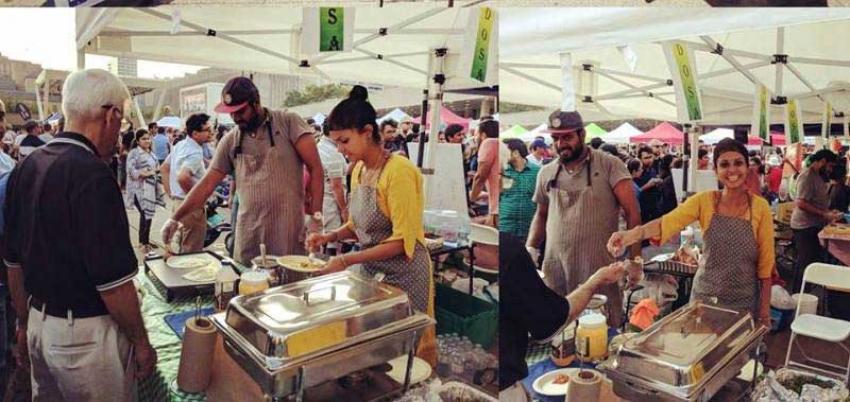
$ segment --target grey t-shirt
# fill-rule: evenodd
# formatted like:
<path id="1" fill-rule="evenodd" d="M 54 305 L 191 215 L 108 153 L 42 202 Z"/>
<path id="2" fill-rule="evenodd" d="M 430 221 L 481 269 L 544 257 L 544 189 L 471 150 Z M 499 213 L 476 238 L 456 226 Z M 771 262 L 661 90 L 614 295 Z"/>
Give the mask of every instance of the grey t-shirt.
<path id="1" fill-rule="evenodd" d="M 604 205 L 599 206 L 609 214 L 611 209 L 603 207 L 610 207 L 615 210 L 620 207 L 613 193 L 613 189 L 621 180 L 630 180 L 631 177 L 625 164 L 619 159 L 607 153 L 591 150 L 591 162 L 592 188 L 595 200 L 604 200 Z M 547 187 L 548 183 L 555 178 L 560 162 L 556 160 L 541 168 L 537 178 L 537 183 L 533 199 L 536 204 L 547 205 L 549 201 Z M 580 191 L 587 187 L 587 166 L 585 161 L 577 171 L 571 174 L 564 169 L 562 169 L 555 187 L 567 191 Z M 596 183 L 604 183 L 608 185 L 602 186 Z"/>
<path id="2" fill-rule="evenodd" d="M 802 199 L 822 209 L 828 209 L 829 205 L 828 183 L 816 172 L 808 168 L 798 176 L 797 183 L 797 199 Z M 795 206 L 792 213 L 790 224 L 793 229 L 804 229 L 814 227 L 824 227 L 828 222 L 821 216 L 807 212 Z"/>

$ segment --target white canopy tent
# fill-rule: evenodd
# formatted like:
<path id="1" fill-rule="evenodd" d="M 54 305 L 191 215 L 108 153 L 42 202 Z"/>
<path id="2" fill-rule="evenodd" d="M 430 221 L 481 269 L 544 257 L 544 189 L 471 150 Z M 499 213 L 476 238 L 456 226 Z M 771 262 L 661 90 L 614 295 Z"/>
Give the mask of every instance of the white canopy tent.
<path id="1" fill-rule="evenodd" d="M 78 66 L 83 66 L 85 53 L 112 56 L 126 56 L 139 59 L 215 67 L 241 71 L 245 74 L 256 72 L 305 75 L 347 84 L 358 83 L 426 89 L 431 110 L 440 110 L 444 91 L 495 86 L 498 82 L 498 40 L 490 40 L 486 82 L 480 82 L 469 77 L 471 70 L 460 72 L 461 54 L 471 54 L 464 45 L 471 17 L 477 17 L 478 9 L 463 6 L 450 8 L 428 4 L 403 3 L 371 8 L 357 7 L 354 13 L 353 51 L 347 53 L 301 54 L 301 40 L 303 8 L 299 6 L 287 7 L 208 5 L 202 7 L 182 6 L 165 6 L 154 8 L 76 8 Z M 427 183 L 433 182 L 437 141 L 429 141 L 427 152 L 419 152 Z M 431 127 L 440 127 L 440 113 L 432 113 Z M 435 194 L 437 187 L 428 185 L 426 200 Z M 498 18 L 494 23 L 491 38 L 498 38 Z"/>
<path id="2" fill-rule="evenodd" d="M 410 119 L 411 117 L 406 113 L 398 108 L 396 108 L 391 111 L 378 119 L 379 124 L 385 120 L 391 119 L 397 122 L 401 122 L 405 119 Z"/>
<path id="3" fill-rule="evenodd" d="M 695 52 L 695 59 L 705 114 L 704 124 L 749 124 L 752 119 L 753 99 L 757 83 L 766 85 L 774 95 L 800 100 L 805 123 L 820 123 L 824 100 L 831 100 L 836 112 L 850 112 L 850 85 L 841 82 L 850 80 L 850 42 L 839 39 L 850 37 L 850 9 L 737 9 L 620 9 L 614 8 L 560 9 L 525 8 L 506 13 L 501 17 L 500 56 L 500 98 L 504 101 L 548 107 L 560 106 L 562 95 L 560 53 L 571 53 L 577 108 L 586 116 L 606 115 L 607 119 L 628 118 L 648 118 L 677 121 L 675 98 L 669 70 L 659 42 L 674 39 L 684 39 Z M 771 123 L 784 122 L 784 107 L 772 106 Z M 626 60 L 634 55 L 634 65 Z"/>
<path id="4" fill-rule="evenodd" d="M 624 123 L 608 133 L 608 134 L 601 137 L 606 143 L 619 144 L 630 144 L 630 138 L 637 135 L 644 134 L 640 130 L 636 128 L 628 122 L 624 122 Z"/>

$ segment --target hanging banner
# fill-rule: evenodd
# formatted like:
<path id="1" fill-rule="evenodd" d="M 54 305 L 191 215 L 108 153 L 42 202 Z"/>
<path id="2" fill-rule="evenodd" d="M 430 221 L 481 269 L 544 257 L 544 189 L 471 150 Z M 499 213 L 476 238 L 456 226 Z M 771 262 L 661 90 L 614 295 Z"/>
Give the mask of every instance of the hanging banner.
<path id="1" fill-rule="evenodd" d="M 474 49 L 474 53 L 470 77 L 481 82 L 486 82 L 488 61 L 490 50 L 490 44 L 493 39 L 492 33 L 495 17 L 494 9 L 488 7 L 484 7 L 479 9 L 478 22 L 478 26 Z"/>
<path id="2" fill-rule="evenodd" d="M 28 107 L 22 103 L 18 103 L 15 107 L 15 110 L 19 115 L 24 122 L 25 122 L 31 119 L 32 115 Z"/>
<path id="3" fill-rule="evenodd" d="M 463 88 L 478 86 L 485 86 L 498 85 L 498 13 L 496 9 L 488 7 L 472 9 L 467 16 L 466 25 L 471 28 L 464 30 L 463 45 L 459 47 L 449 49 L 448 69 L 452 72 L 446 87 Z"/>
<path id="4" fill-rule="evenodd" d="M 825 138 L 829 137 L 831 132 L 831 128 L 833 121 L 834 112 L 832 107 L 831 102 L 825 102 L 824 107 L 824 112 L 822 118 L 822 125 L 821 136 Z"/>
<path id="5" fill-rule="evenodd" d="M 803 132 L 802 122 L 800 112 L 797 101 L 792 99 L 789 99 L 786 105 L 785 127 L 786 143 L 788 145 L 794 144 L 802 141 L 804 133 Z"/>
<path id="6" fill-rule="evenodd" d="M 90 7 L 103 2 L 104 0 L 54 0 L 54 6 L 63 8 L 68 7 Z"/>
<path id="7" fill-rule="evenodd" d="M 561 109 L 563 111 L 576 111 L 576 92 L 575 83 L 573 75 L 573 68 L 570 53 L 560 53 L 560 58 L 562 82 L 561 83 L 562 92 Z"/>
<path id="8" fill-rule="evenodd" d="M 340 7 L 321 7 L 317 8 L 303 8 L 303 14 L 301 40 L 301 53 L 308 55 L 332 52 L 350 52 L 353 48 L 354 17 L 355 9 L 350 7 L 346 8 Z"/>
<path id="9" fill-rule="evenodd" d="M 759 137 L 764 141 L 770 141 L 769 135 L 770 131 L 770 127 L 769 124 L 770 120 L 769 116 L 770 112 L 770 92 L 767 87 L 763 85 L 759 85 L 756 89 L 756 95 L 754 100 L 753 117 L 750 135 Z"/>
<path id="10" fill-rule="evenodd" d="M 697 75 L 695 61 L 693 53 L 688 47 L 686 43 L 681 41 L 664 42 L 664 49 L 669 69 L 673 79 L 676 96 L 677 109 L 679 121 L 683 123 L 700 121 L 703 117 L 700 95 L 697 80 Z"/>

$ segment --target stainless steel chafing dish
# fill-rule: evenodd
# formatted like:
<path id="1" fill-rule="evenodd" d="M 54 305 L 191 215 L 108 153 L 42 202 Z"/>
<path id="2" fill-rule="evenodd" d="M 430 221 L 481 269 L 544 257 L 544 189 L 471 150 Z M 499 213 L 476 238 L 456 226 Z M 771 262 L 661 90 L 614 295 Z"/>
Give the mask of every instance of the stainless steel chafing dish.
<path id="1" fill-rule="evenodd" d="M 614 392 L 620 397 L 635 401 L 707 401 L 728 382 L 737 375 L 750 359 L 753 351 L 758 347 L 767 329 L 756 325 L 750 314 L 725 309 L 695 301 L 657 322 L 638 335 L 626 341 L 619 350 L 600 366 L 612 381 Z"/>
<path id="2" fill-rule="evenodd" d="M 378 365 L 405 354 L 409 357 L 407 378 L 401 389 L 407 389 L 415 343 L 426 328 L 434 324 L 434 320 L 421 312 L 414 312 L 406 293 L 394 287 L 348 272 L 340 272 L 269 289 L 254 295 L 237 297 L 231 300 L 226 312 L 213 315 L 213 322 L 223 334 L 225 350 L 260 386 L 269 397 L 276 399 L 290 398 L 301 401 L 308 389 L 366 368 Z"/>

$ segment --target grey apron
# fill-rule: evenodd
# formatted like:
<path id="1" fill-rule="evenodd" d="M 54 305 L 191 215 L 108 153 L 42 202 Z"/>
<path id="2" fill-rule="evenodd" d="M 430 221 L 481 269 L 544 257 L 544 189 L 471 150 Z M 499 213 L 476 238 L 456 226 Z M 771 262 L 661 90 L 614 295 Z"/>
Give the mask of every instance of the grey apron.
<path id="1" fill-rule="evenodd" d="M 579 191 L 568 191 L 557 188 L 557 181 L 562 169 L 560 164 L 554 179 L 547 185 L 549 202 L 546 232 L 546 244 L 542 266 L 547 286 L 561 296 L 565 296 L 576 289 L 599 269 L 614 262 L 614 258 L 607 252 L 606 246 L 608 239 L 617 227 L 619 211 L 608 211 L 600 207 L 602 200 L 595 200 L 592 189 L 591 155 L 579 173 L 586 176 L 586 186 Z M 608 325 L 617 328 L 622 321 L 622 297 L 617 284 L 610 284 L 597 289 L 597 293 L 606 295 L 608 299 L 606 309 L 609 316 Z"/>
<path id="2" fill-rule="evenodd" d="M 406 292 L 415 310 L 427 313 L 430 278 L 430 258 L 427 250 L 421 243 L 417 242 L 414 251 L 412 260 L 408 261 L 406 255 L 402 254 L 384 260 L 362 263 L 363 268 L 372 276 L 380 272 L 385 275 L 383 282 L 397 287 Z M 374 183 L 361 183 L 351 192 L 349 207 L 350 214 L 359 242 L 364 249 L 374 247 L 391 236 L 393 231 L 392 221 L 379 209 L 377 190 Z M 382 167 L 378 177 L 384 172 Z"/>
<path id="3" fill-rule="evenodd" d="M 235 157 L 235 176 L 237 180 L 237 193 L 239 197 L 239 206 L 237 214 L 234 256 L 237 261 L 243 264 L 250 264 L 252 259 L 260 254 L 259 245 L 264 242 L 270 255 L 288 255 L 305 253 L 302 240 L 303 224 L 303 207 L 299 197 L 294 196 L 293 191 L 303 191 L 303 187 L 294 182 L 286 182 L 287 158 L 296 157 L 283 149 L 286 145 L 280 130 L 271 133 L 275 127 L 270 113 L 268 118 L 254 136 L 263 148 L 258 154 L 241 153 L 241 146 L 245 133 L 238 132 L 239 150 Z M 298 178 L 303 174 L 299 170 Z"/>
<path id="4" fill-rule="evenodd" d="M 704 238 L 704 264 L 700 264 L 693 282 L 691 300 L 698 300 L 730 309 L 751 312 L 754 318 L 758 318 L 759 282 L 757 276 L 758 248 L 751 222 L 752 218 L 751 201 L 748 197 L 748 212 L 750 220 L 721 215 L 715 212 L 712 217 L 711 222 Z M 719 208 L 720 196 L 715 196 L 715 211 Z"/>

